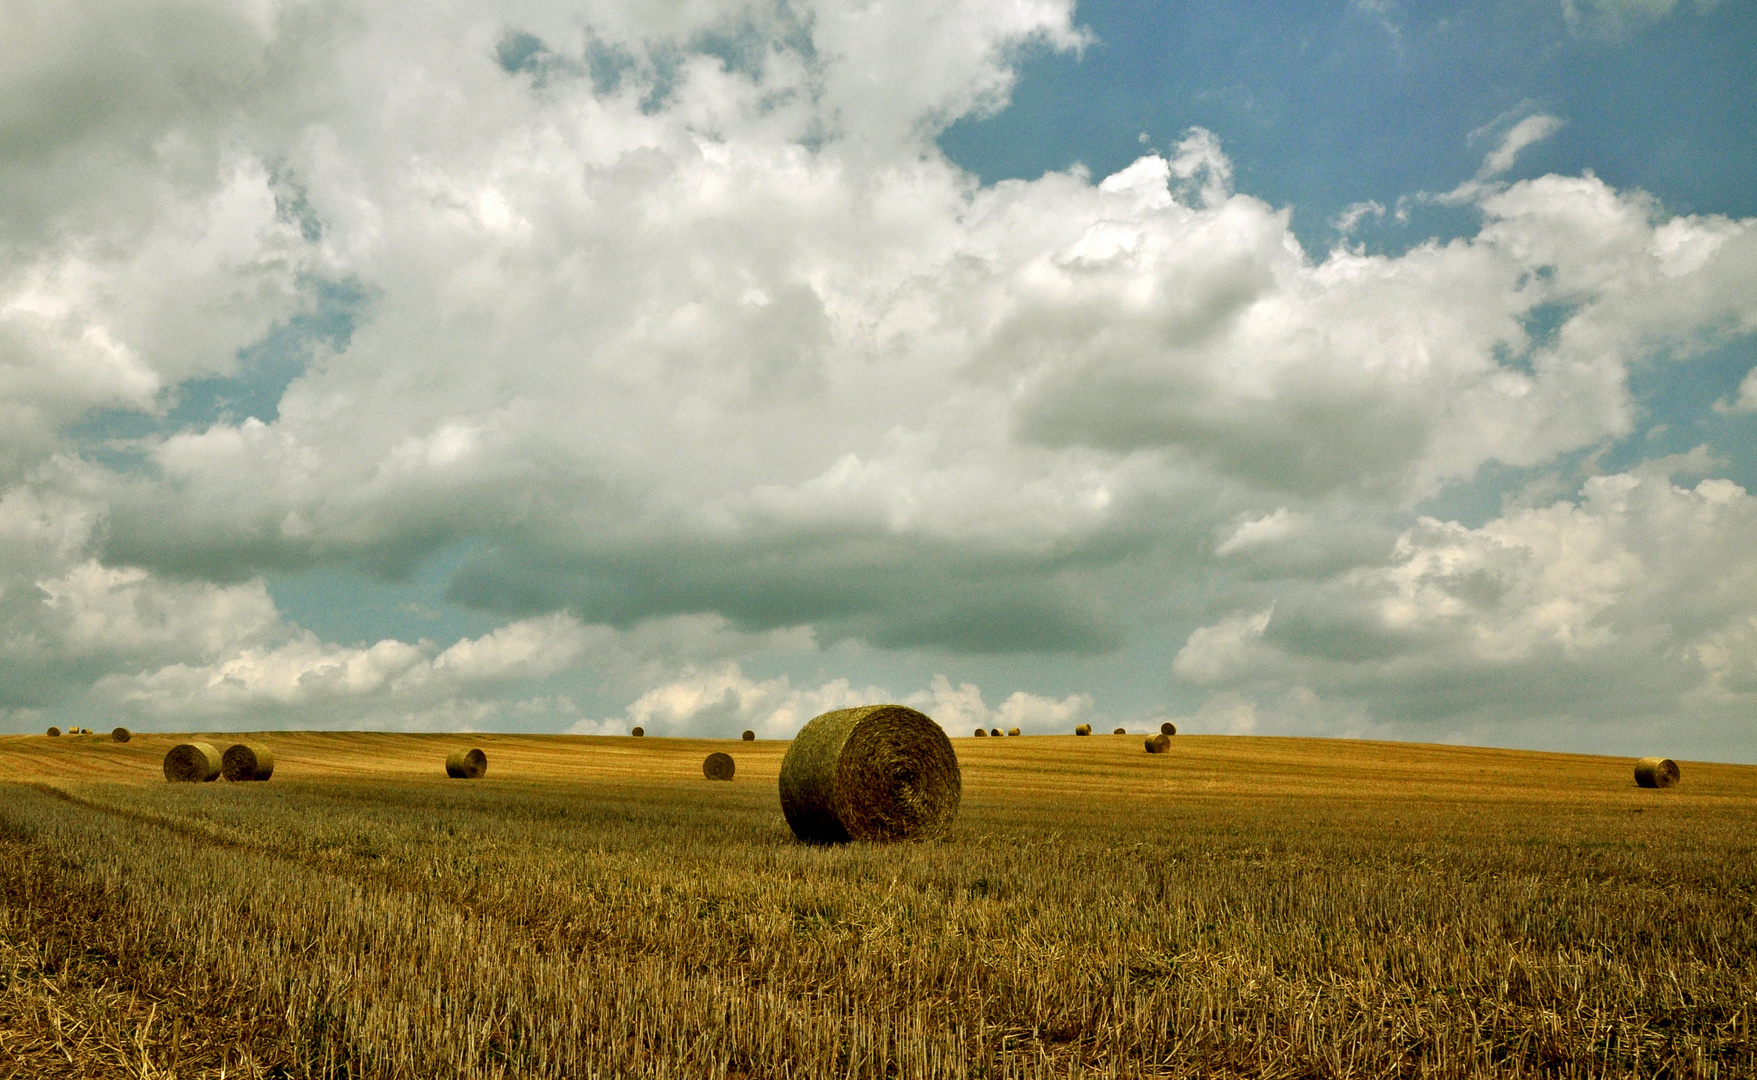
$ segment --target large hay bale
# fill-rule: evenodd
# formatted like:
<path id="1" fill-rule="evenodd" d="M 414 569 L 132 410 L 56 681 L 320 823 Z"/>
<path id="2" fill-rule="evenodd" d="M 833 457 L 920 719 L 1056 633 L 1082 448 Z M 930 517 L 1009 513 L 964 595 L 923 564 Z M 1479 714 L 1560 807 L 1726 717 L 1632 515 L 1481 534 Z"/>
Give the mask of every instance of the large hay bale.
<path id="1" fill-rule="evenodd" d="M 1644 788 L 1664 788 L 1676 785 L 1680 779 L 1680 771 L 1674 760 L 1655 757 L 1645 757 L 1637 762 L 1634 773 L 1637 784 Z"/>
<path id="2" fill-rule="evenodd" d="M 1021 729 L 1018 727 L 1010 727 L 1007 731 L 1007 736 L 1021 736 Z"/>
<path id="3" fill-rule="evenodd" d="M 978 727 L 974 729 L 974 737 L 980 738 L 987 737 L 988 733 L 986 729 Z"/>
<path id="4" fill-rule="evenodd" d="M 998 728 L 994 728 L 990 730 L 990 735 L 993 737 L 1001 737 L 1003 732 Z"/>
<path id="5" fill-rule="evenodd" d="M 631 731 L 631 737 L 644 737 L 645 733 L 643 727 L 639 726 L 634 726 Z"/>
<path id="6" fill-rule="evenodd" d="M 62 734 L 61 730 L 56 726 L 52 726 L 47 729 L 47 737 L 60 737 Z"/>
<path id="7" fill-rule="evenodd" d="M 486 754 L 480 749 L 472 748 L 467 750 L 454 750 L 448 756 L 446 762 L 446 773 L 449 778 L 479 779 L 486 773 Z"/>
<path id="8" fill-rule="evenodd" d="M 163 764 L 163 771 L 168 782 L 210 782 L 220 777 L 223 767 L 222 756 L 219 750 L 208 742 L 191 742 L 177 745 L 167 752 Z"/>
<path id="9" fill-rule="evenodd" d="M 1145 738 L 1145 751 L 1150 754 L 1162 754 L 1168 752 L 1170 743 L 1170 737 L 1162 732 Z"/>
<path id="10" fill-rule="evenodd" d="M 743 741 L 755 741 L 756 736 L 753 730 L 747 729 L 743 732 L 741 737 Z"/>
<path id="11" fill-rule="evenodd" d="M 111 737 L 114 742 L 121 743 L 126 743 L 130 741 L 132 737 L 132 733 L 125 727 L 117 726 L 111 733 Z"/>
<path id="12" fill-rule="evenodd" d="M 735 771 L 735 763 L 731 755 L 723 752 L 715 752 L 708 754 L 703 763 L 703 774 L 710 780 L 732 781 L 734 777 Z"/>
<path id="13" fill-rule="evenodd" d="M 961 774 L 952 745 L 939 725 L 922 713 L 901 705 L 883 704 L 831 711 L 814 718 L 795 737 L 782 762 L 778 784 L 783 812 L 794 835 L 807 842 L 884 841 L 931 838 L 943 832 L 955 817 L 961 796 Z"/>
<path id="14" fill-rule="evenodd" d="M 1076 725 L 1074 733 L 1078 736 L 1089 736 L 1091 733 L 1091 726 L 1088 724 Z"/>
<path id="15" fill-rule="evenodd" d="M 1113 730 L 1113 735 L 1126 735 L 1128 731 L 1123 727 L 1118 727 Z"/>
<path id="16" fill-rule="evenodd" d="M 1177 732 L 1176 725 L 1170 722 L 1165 722 L 1160 725 L 1160 733 L 1166 736 L 1175 736 Z"/>
<path id="17" fill-rule="evenodd" d="M 231 746 L 223 753 L 222 768 L 225 779 L 229 781 L 268 781 L 274 772 L 274 759 L 271 751 L 264 745 L 239 743 Z"/>

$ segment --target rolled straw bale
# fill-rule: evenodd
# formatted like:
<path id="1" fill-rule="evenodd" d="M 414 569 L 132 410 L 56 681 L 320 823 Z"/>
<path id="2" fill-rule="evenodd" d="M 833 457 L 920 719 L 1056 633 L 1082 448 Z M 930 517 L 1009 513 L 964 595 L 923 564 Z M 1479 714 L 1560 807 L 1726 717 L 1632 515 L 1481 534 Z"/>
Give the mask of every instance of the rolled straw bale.
<path id="1" fill-rule="evenodd" d="M 1126 729 L 1122 727 L 1118 727 L 1113 730 L 1113 735 L 1123 735 L 1127 734 Z"/>
<path id="2" fill-rule="evenodd" d="M 987 737 L 988 733 L 986 729 L 978 727 L 974 729 L 974 737 L 980 738 Z"/>
<path id="3" fill-rule="evenodd" d="M 448 756 L 446 762 L 446 771 L 449 778 L 479 779 L 485 774 L 487 761 L 484 752 L 479 749 L 474 748 L 467 750 L 454 750 Z"/>
<path id="4" fill-rule="evenodd" d="M 205 742 L 182 743 L 169 750 L 164 759 L 163 770 L 168 782 L 209 782 L 215 780 L 221 775 L 223 765 L 221 752 L 210 743 Z"/>
<path id="5" fill-rule="evenodd" d="M 634 726 L 631 731 L 631 737 L 644 737 L 645 733 L 643 727 L 639 726 Z"/>
<path id="6" fill-rule="evenodd" d="M 815 717 L 795 737 L 782 762 L 778 784 L 782 808 L 791 830 L 802 840 L 815 843 L 838 843 L 850 840 L 883 841 L 930 838 L 944 831 L 956 815 L 961 795 L 961 775 L 953 747 L 940 726 L 924 714 L 899 704 L 881 704 L 831 711 Z"/>
<path id="7" fill-rule="evenodd" d="M 1007 736 L 1021 736 L 1021 729 L 1018 727 L 1010 727 L 1007 731 Z"/>
<path id="8" fill-rule="evenodd" d="M 1150 754 L 1162 754 L 1169 751 L 1170 737 L 1162 732 L 1148 737 L 1145 741 L 1145 751 Z"/>
<path id="9" fill-rule="evenodd" d="M 1076 725 L 1074 733 L 1078 736 L 1089 736 L 1091 733 L 1091 726 L 1088 724 Z"/>
<path id="10" fill-rule="evenodd" d="M 56 726 L 52 726 L 47 729 L 47 737 L 60 737 L 62 734 L 61 730 Z"/>
<path id="11" fill-rule="evenodd" d="M 125 727 L 117 726 L 111 733 L 111 737 L 114 742 L 121 743 L 125 743 L 130 741 L 132 736 L 131 732 Z"/>
<path id="12" fill-rule="evenodd" d="M 1170 722 L 1165 722 L 1160 725 L 1160 733 L 1166 736 L 1175 736 L 1177 732 L 1176 725 Z"/>
<path id="13" fill-rule="evenodd" d="M 1676 785 L 1680 779 L 1680 771 L 1674 760 L 1655 757 L 1645 757 L 1637 762 L 1634 773 L 1637 784 L 1644 788 L 1664 788 Z"/>
<path id="14" fill-rule="evenodd" d="M 999 728 L 995 728 L 990 730 L 990 735 L 993 737 L 1001 737 L 1002 733 Z"/>
<path id="15" fill-rule="evenodd" d="M 742 741 L 754 741 L 756 737 L 754 731 L 747 729 L 742 734 Z"/>
<path id="16" fill-rule="evenodd" d="M 229 747 L 223 754 L 222 767 L 225 779 L 229 781 L 268 781 L 274 772 L 274 759 L 271 751 L 264 745 L 239 743 Z"/>
<path id="17" fill-rule="evenodd" d="M 703 773 L 709 780 L 718 780 L 729 781 L 733 780 L 735 772 L 735 761 L 729 754 L 722 752 L 715 752 L 707 755 L 703 763 Z"/>

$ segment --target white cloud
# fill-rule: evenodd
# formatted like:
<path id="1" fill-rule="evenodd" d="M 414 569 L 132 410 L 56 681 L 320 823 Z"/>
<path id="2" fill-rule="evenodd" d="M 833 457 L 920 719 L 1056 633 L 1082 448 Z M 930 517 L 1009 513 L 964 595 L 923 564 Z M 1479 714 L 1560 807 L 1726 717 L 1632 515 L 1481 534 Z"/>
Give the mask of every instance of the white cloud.
<path id="1" fill-rule="evenodd" d="M 1511 169 L 1520 153 L 1528 147 L 1547 138 L 1563 126 L 1565 121 L 1555 116 L 1544 114 L 1534 114 L 1521 119 L 1504 134 L 1496 148 L 1486 156 L 1478 175 L 1479 181 L 1501 175 Z"/>

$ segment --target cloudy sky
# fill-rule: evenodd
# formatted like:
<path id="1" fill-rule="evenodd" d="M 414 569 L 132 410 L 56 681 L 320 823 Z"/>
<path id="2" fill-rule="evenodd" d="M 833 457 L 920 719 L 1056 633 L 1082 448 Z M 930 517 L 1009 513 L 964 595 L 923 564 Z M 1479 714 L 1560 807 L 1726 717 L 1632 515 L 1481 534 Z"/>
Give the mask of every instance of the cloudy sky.
<path id="1" fill-rule="evenodd" d="M 1362 0 L 1284 5 L 1042 0 L 25 0 L 0 6 L 0 731 L 73 724 L 176 730 L 296 727 L 788 734 L 820 710 L 879 699 L 916 703 L 951 728 L 1179 725 L 1195 732 L 1358 736 L 1757 761 L 1757 53 L 1757 5 L 1745 0 Z"/>

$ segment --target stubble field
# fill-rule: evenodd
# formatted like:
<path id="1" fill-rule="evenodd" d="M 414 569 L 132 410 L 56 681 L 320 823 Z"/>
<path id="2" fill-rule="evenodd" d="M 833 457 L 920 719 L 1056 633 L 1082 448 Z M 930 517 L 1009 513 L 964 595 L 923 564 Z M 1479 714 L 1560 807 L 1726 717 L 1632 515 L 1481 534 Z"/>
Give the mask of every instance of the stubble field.
<path id="1" fill-rule="evenodd" d="M 1140 736 L 957 739 L 965 801 L 950 836 L 928 844 L 812 848 L 795 843 L 780 816 L 775 783 L 785 743 L 564 737 L 264 733 L 278 763 L 268 784 L 166 785 L 159 761 L 180 736 L 0 737 L 0 1077 L 1176 1077 L 1757 1076 L 1757 768 L 1687 763 L 1678 789 L 1638 790 L 1625 759 L 1379 743 L 1177 736 L 1168 755 L 1144 755 Z M 485 780 L 445 780 L 445 754 L 474 744 L 489 754 Z M 739 771 L 731 784 L 704 780 L 701 759 L 728 749 Z"/>

